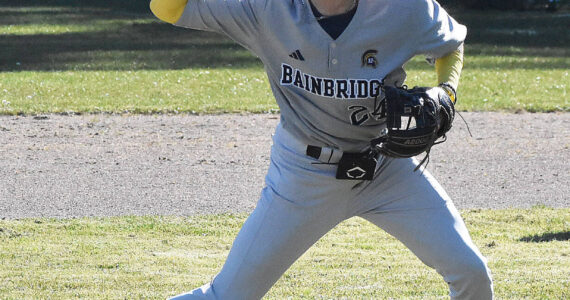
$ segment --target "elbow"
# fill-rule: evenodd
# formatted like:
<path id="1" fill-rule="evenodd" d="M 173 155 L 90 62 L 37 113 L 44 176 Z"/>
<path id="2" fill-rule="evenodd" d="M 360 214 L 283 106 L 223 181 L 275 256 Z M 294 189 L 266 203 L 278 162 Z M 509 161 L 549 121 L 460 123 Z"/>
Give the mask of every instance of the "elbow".
<path id="1" fill-rule="evenodd" d="M 151 0 L 149 6 L 149 7 L 151 11 L 157 19 L 163 20 L 162 16 L 162 12 L 160 8 L 160 5 L 158 0 Z"/>
<path id="2" fill-rule="evenodd" d="M 185 5 L 180 5 L 180 1 L 156 0 L 151 0 L 150 5 L 150 9 L 153 14 L 159 19 L 165 22 L 173 24 L 177 22 L 180 18 L 184 10 Z M 172 6 L 173 2 L 177 2 L 178 5 Z M 184 4 L 187 2 L 184 0 Z"/>
<path id="3" fill-rule="evenodd" d="M 171 23 L 168 19 L 164 9 L 163 10 L 163 5 L 161 5 L 161 1 L 159 0 L 151 0 L 149 6 L 151 11 L 154 15 L 157 18 L 163 21 Z"/>

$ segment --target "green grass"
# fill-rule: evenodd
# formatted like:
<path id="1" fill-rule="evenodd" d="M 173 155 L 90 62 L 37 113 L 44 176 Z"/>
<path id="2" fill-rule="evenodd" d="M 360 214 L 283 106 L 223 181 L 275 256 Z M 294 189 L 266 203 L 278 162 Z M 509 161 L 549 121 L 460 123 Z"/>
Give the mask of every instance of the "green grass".
<path id="1" fill-rule="evenodd" d="M 86 2 L 96 6 L 67 5 L 70 1 L 48 1 L 42 7 L 42 1 L 32 1 L 27 5 L 12 0 L 0 6 L 0 49 L 0 114 L 26 114 L 72 112 L 136 112 L 143 113 L 166 112 L 188 112 L 209 113 L 249 111 L 254 112 L 275 111 L 277 107 L 273 99 L 260 61 L 230 40 L 217 34 L 180 29 L 156 20 L 148 12 L 144 1 L 123 2 L 111 1 L 109 5 L 139 8 L 135 10 L 106 8 L 96 1 Z M 570 60 L 570 39 L 566 31 L 570 24 L 570 18 L 566 12 L 553 13 L 535 12 L 486 12 L 458 11 L 453 14 L 469 28 L 465 66 L 460 87 L 459 110 L 521 110 L 545 112 L 570 110 L 568 99 Z M 434 85 L 436 80 L 432 67 L 423 62 L 423 58 L 417 57 L 408 64 L 408 85 Z"/>
<path id="2" fill-rule="evenodd" d="M 0 299 L 61 299 L 80 298 L 99 299 L 146 298 L 161 299 L 206 283 L 221 267 L 233 240 L 245 218 L 241 215 L 210 215 L 187 217 L 123 217 L 101 218 L 0 220 Z M 425 266 L 394 238 L 361 219 L 353 218 L 339 225 L 318 242 L 293 265 L 269 292 L 267 299 L 307 299 L 324 298 L 377 299 L 404 298 L 422 299 L 445 298 L 448 289 L 437 273 Z M 489 261 L 493 274 L 497 299 L 565 299 L 569 297 L 570 285 L 568 274 L 570 267 L 570 209 L 556 209 L 537 207 L 529 210 L 469 210 L 462 213 L 475 242 Z"/>
<path id="3" fill-rule="evenodd" d="M 274 108 L 274 102 L 266 85 L 266 79 L 262 73 L 254 69 L 243 69 L 238 72 L 227 69 L 212 70 L 200 68 L 189 71 L 180 70 L 164 71 L 155 71 L 141 70 L 136 72 L 126 71 L 101 71 L 21 72 L 4 74 L 4 79 L 0 84 L 0 99 L 8 99 L 3 108 L 4 113 L 71 112 L 133 112 L 138 113 L 161 112 L 227 112 L 250 111 L 257 112 L 268 111 Z M 29 84 L 20 84 L 25 81 Z"/>

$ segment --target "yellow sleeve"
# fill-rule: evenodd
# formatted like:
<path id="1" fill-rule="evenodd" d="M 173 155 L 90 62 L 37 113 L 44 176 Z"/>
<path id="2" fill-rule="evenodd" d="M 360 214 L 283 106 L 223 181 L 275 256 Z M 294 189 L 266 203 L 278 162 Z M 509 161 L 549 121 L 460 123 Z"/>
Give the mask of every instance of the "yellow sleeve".
<path id="1" fill-rule="evenodd" d="M 154 15 L 159 19 L 166 22 L 173 24 L 179 20 L 182 15 L 187 4 L 188 0 L 151 0 L 150 4 L 150 8 Z"/>
<path id="2" fill-rule="evenodd" d="M 463 65 L 463 47 L 458 48 L 460 49 L 454 51 L 443 57 L 436 59 L 435 65 L 435 69 L 437 74 L 437 79 L 439 84 L 445 84 L 451 86 L 454 90 L 453 92 L 445 90 L 452 98 L 453 102 L 455 102 L 455 95 L 450 95 L 457 90 L 459 80 Z"/>

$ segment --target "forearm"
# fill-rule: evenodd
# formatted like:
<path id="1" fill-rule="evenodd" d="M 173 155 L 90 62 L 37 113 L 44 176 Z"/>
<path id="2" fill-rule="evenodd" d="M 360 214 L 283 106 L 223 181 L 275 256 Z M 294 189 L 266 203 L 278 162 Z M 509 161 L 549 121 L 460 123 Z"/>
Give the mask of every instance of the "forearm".
<path id="1" fill-rule="evenodd" d="M 437 59 L 435 63 L 435 67 L 437 75 L 437 79 L 439 84 L 445 84 L 450 86 L 454 89 L 453 93 L 457 89 L 463 65 L 463 46 L 457 50 L 452 52 L 445 56 Z M 455 102 L 455 98 L 451 100 Z"/>
<path id="2" fill-rule="evenodd" d="M 150 8 L 154 15 L 159 19 L 166 22 L 173 24 L 179 20 L 183 13 L 188 0 L 151 0 L 150 4 Z"/>

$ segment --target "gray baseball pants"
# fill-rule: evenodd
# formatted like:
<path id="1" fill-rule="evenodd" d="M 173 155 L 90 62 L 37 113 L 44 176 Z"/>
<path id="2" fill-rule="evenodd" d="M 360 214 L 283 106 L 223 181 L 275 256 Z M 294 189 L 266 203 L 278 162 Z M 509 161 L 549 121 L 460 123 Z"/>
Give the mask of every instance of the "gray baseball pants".
<path id="1" fill-rule="evenodd" d="M 248 218 L 234 241 L 232 248 L 222 269 L 211 282 L 188 293 L 177 296 L 171 299 L 238 299 L 249 300 L 262 298 L 283 273 L 314 243 L 339 223 L 354 216 L 360 216 L 381 228 L 402 242 L 423 262 L 437 271 L 449 285 L 451 299 L 492 299 L 493 291 L 490 273 L 485 259 L 473 243 L 459 213 L 443 189 L 427 170 L 423 172 L 412 172 L 418 162 L 412 159 L 380 159 L 377 169 L 374 181 L 337 180 L 335 176 L 336 166 L 323 164 L 305 154 L 307 145 L 301 143 L 279 125 L 273 138 L 271 162 L 266 179 L 266 185 L 256 208 Z M 327 155 L 326 159 L 339 156 Z"/>

